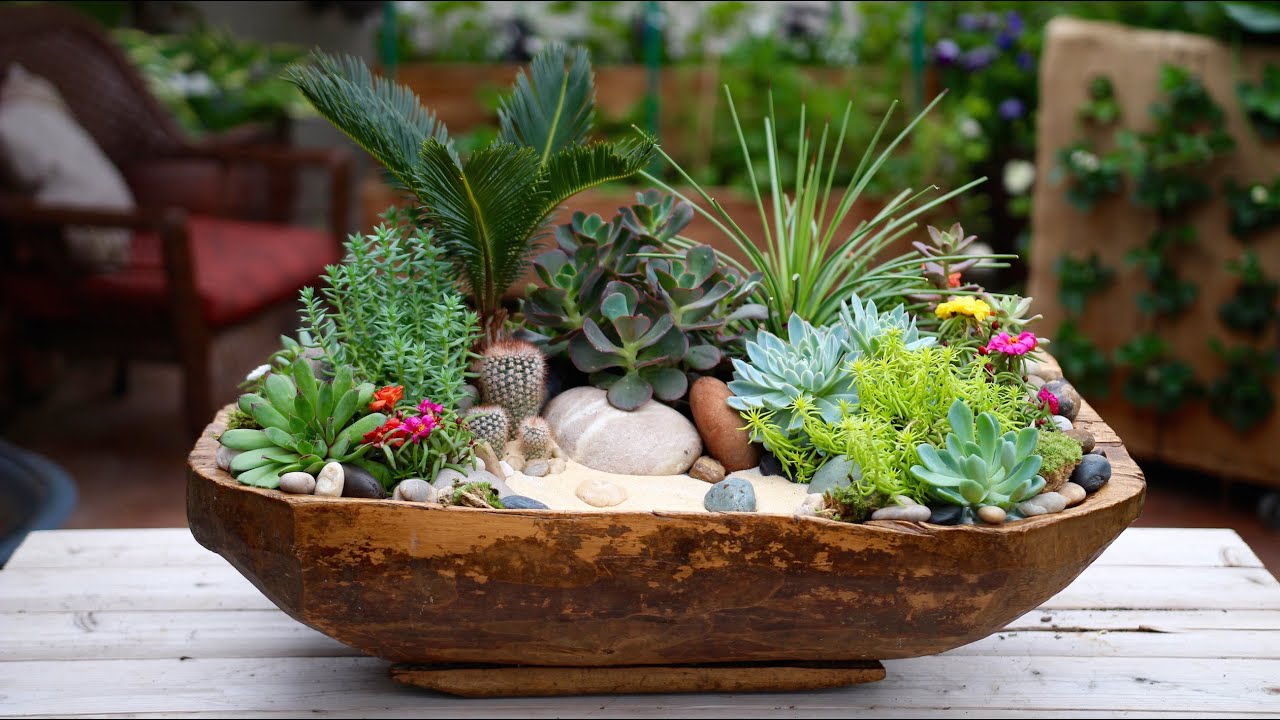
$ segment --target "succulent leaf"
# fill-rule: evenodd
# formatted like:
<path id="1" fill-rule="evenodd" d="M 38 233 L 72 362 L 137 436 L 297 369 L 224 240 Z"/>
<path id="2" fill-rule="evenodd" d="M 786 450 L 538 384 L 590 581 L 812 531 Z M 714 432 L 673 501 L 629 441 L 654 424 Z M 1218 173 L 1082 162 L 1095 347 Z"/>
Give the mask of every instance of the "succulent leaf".
<path id="1" fill-rule="evenodd" d="M 255 429 L 233 429 L 223 432 L 219 439 L 221 444 L 231 449 L 244 451 L 271 447 L 275 445 L 267 436 L 263 430 Z"/>
<path id="2" fill-rule="evenodd" d="M 674 401 L 684 396 L 688 389 L 688 377 L 681 371 L 674 368 L 663 368 L 647 367 L 640 370 L 638 374 L 641 380 L 651 385 L 653 394 L 660 400 Z"/>
<path id="3" fill-rule="evenodd" d="M 623 376 L 613 383 L 608 390 L 607 395 L 610 404 L 619 409 L 627 411 L 634 411 L 652 398 L 653 389 L 650 383 L 640 378 L 638 372 L 632 372 Z"/>

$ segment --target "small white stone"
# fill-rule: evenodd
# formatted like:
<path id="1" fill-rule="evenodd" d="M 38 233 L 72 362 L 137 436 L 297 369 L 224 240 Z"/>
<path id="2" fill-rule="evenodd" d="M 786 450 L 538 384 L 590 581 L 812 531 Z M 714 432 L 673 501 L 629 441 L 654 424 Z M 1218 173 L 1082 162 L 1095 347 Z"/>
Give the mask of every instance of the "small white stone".
<path id="1" fill-rule="evenodd" d="M 1017 507 L 1022 514 L 1029 517 L 1060 512 L 1067 506 L 1067 498 L 1057 492 L 1047 492 L 1020 503 Z"/>
<path id="2" fill-rule="evenodd" d="M 923 522 L 928 520 L 932 513 L 928 507 L 915 504 L 903 506 L 894 505 L 877 509 L 871 516 L 871 520 L 895 520 L 915 522 Z"/>
<path id="3" fill-rule="evenodd" d="M 505 461 L 501 461 L 500 464 L 503 470 L 508 477 L 516 472 L 515 468 L 512 465 Z"/>
<path id="4" fill-rule="evenodd" d="M 550 467 L 549 461 L 545 460 L 534 460 L 525 465 L 524 474 L 531 477 L 542 477 L 548 474 Z"/>
<path id="5" fill-rule="evenodd" d="M 1042 377 L 1035 375 L 1029 375 L 1027 378 L 1028 384 L 1037 390 L 1045 385 L 1048 381 Z"/>
<path id="6" fill-rule="evenodd" d="M 437 490 L 442 492 L 453 487 L 455 481 L 461 481 L 465 482 L 466 478 L 463 474 L 450 468 L 443 468 L 431 483 Z"/>
<path id="7" fill-rule="evenodd" d="M 1024 366 L 1028 375 L 1038 377 L 1047 382 L 1053 380 L 1063 377 L 1061 371 L 1054 367 L 1034 360 L 1026 360 Z"/>
<path id="8" fill-rule="evenodd" d="M 318 496 L 340 497 L 343 491 L 345 476 L 342 466 L 337 462 L 330 462 L 324 466 L 317 476 L 314 494 Z"/>
<path id="9" fill-rule="evenodd" d="M 1087 495 L 1083 487 L 1073 482 L 1066 482 L 1056 491 L 1067 500 L 1067 507 L 1073 506 L 1083 501 Z"/>
<path id="10" fill-rule="evenodd" d="M 317 484 L 316 479 L 309 474 L 304 472 L 289 472 L 280 477 L 279 489 L 284 492 L 295 494 L 311 494 L 315 489 Z"/>
<path id="11" fill-rule="evenodd" d="M 432 485 L 421 479 L 411 478 L 402 481 L 396 485 L 393 494 L 393 499 L 402 501 L 415 502 L 436 502 L 438 492 Z"/>
<path id="12" fill-rule="evenodd" d="M 904 495 L 895 495 L 891 500 L 895 503 L 902 506 L 908 506 L 919 505 L 911 498 Z"/>
<path id="13" fill-rule="evenodd" d="M 977 514 L 980 519 L 989 524 L 1001 524 L 1005 521 L 1007 514 L 1003 509 L 997 506 L 983 506 L 978 509 Z"/>
<path id="14" fill-rule="evenodd" d="M 592 478 L 584 481 L 576 488 L 575 493 L 580 500 L 595 507 L 609 507 L 617 505 L 625 501 L 628 497 L 625 489 L 618 485 L 599 478 Z"/>
<path id="15" fill-rule="evenodd" d="M 564 472 L 567 468 L 567 463 L 564 458 L 557 456 L 551 459 L 549 474 L 559 474 Z"/>
<path id="16" fill-rule="evenodd" d="M 243 451 L 234 450 L 220 444 L 215 457 L 216 466 L 221 469 L 228 472 L 230 471 L 230 462 Z"/>
<path id="17" fill-rule="evenodd" d="M 824 495 L 816 493 L 809 493 L 796 509 L 794 514 L 801 516 L 816 516 L 818 512 L 824 508 Z"/>
<path id="18" fill-rule="evenodd" d="M 1058 415 L 1053 415 L 1052 420 L 1054 424 L 1059 430 L 1064 432 L 1073 429 L 1072 421 L 1064 416 Z"/>

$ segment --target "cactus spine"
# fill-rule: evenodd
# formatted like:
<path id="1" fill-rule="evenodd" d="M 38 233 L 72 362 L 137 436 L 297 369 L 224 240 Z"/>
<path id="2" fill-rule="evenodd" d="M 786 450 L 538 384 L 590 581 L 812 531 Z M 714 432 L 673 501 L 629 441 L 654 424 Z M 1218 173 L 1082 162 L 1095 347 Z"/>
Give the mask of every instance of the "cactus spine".
<path id="1" fill-rule="evenodd" d="M 551 434 L 548 424 L 543 418 L 534 416 L 524 419 L 519 425 L 517 435 L 523 455 L 528 460 L 550 458 L 551 440 Z"/>
<path id="2" fill-rule="evenodd" d="M 511 340 L 495 343 L 486 350 L 480 360 L 479 380 L 483 403 L 487 405 L 498 405 L 506 409 L 510 423 L 509 432 L 512 436 L 525 418 L 537 415 L 546 396 L 546 377 L 547 371 L 545 359 L 538 347 L 524 341 Z"/>
<path id="3" fill-rule="evenodd" d="M 510 428 L 510 422 L 508 413 L 503 407 L 495 405 L 486 405 L 470 409 L 462 418 L 464 424 L 472 433 L 475 437 L 477 442 L 488 442 L 495 452 L 500 456 L 509 436 Z"/>

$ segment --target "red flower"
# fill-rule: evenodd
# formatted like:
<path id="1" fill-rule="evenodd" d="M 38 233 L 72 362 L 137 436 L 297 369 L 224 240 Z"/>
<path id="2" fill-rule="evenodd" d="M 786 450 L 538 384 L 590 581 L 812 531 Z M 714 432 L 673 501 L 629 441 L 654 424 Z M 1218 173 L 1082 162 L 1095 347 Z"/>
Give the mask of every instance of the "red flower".
<path id="1" fill-rule="evenodd" d="M 961 283 L 961 273 L 955 272 L 948 275 L 948 284 L 950 288 L 956 288 L 960 287 Z"/>
<path id="2" fill-rule="evenodd" d="M 374 392 L 373 399 L 369 404 L 370 411 L 375 412 L 393 409 L 396 403 L 400 401 L 404 395 L 403 387 L 398 385 L 384 387 Z"/>
<path id="3" fill-rule="evenodd" d="M 404 444 L 406 438 L 403 437 L 402 422 L 398 417 L 392 417 L 387 419 L 384 424 L 364 435 L 362 440 L 366 444 L 381 445 L 391 447 L 398 447 Z"/>

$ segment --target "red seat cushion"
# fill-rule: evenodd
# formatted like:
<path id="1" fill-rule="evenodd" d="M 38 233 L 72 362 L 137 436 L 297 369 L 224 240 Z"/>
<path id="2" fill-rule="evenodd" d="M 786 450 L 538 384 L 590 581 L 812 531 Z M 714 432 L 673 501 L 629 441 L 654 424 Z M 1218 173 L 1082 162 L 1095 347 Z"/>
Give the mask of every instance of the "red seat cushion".
<path id="1" fill-rule="evenodd" d="M 338 261 L 338 251 L 330 233 L 299 226 L 268 224 L 194 215 L 188 222 L 197 290 L 205 319 L 213 329 L 229 326 L 251 317 L 265 307 L 296 297 L 302 287 L 316 284 L 325 266 Z M 50 289 L 47 283 L 25 275 L 8 279 L 6 293 L 20 313 L 54 320 L 96 313 L 118 318 L 125 314 L 152 318 L 165 315 L 169 306 L 160 240 L 154 232 L 135 234 L 130 265 L 119 272 L 85 276 L 81 287 Z"/>

